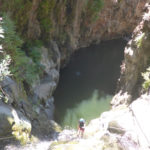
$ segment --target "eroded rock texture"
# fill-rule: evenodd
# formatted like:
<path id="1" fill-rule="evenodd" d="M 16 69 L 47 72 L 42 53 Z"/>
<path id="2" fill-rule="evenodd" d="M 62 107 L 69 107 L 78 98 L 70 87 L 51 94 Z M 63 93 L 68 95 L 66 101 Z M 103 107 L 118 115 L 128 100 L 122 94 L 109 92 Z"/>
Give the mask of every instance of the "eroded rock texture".
<path id="1" fill-rule="evenodd" d="M 42 41 L 43 45 L 40 50 L 42 59 L 40 61 L 43 67 L 43 75 L 37 75 L 36 81 L 30 85 L 25 82 L 17 83 L 11 76 L 8 81 L 4 80 L 4 82 L 0 84 L 3 90 L 2 95 L 4 98 L 6 94 L 8 98 L 8 104 L 12 105 L 16 109 L 22 112 L 31 122 L 33 131 L 40 134 L 42 133 L 47 134 L 51 133 L 54 124 L 50 121 L 53 119 L 53 112 L 54 108 L 52 95 L 57 85 L 59 77 L 59 70 L 61 66 L 67 62 L 71 54 L 80 47 L 85 47 L 93 43 L 98 43 L 102 40 L 108 40 L 124 36 L 130 34 L 138 23 L 140 22 L 146 0 L 104 0 L 58 0 L 60 1 L 52 0 L 19 0 L 21 1 L 0 0 L 0 10 L 3 12 L 8 12 L 11 17 L 15 22 L 17 27 L 17 32 L 22 36 L 25 45 L 30 41 L 34 41 L 38 40 Z M 132 41 L 129 42 L 128 47 L 134 47 L 125 49 L 125 70 L 122 69 L 121 82 L 120 88 L 124 94 L 126 92 L 130 97 L 136 84 L 137 84 L 139 75 L 146 63 L 149 44 L 143 45 L 137 50 L 135 50 L 138 46 L 135 47 L 134 36 L 139 32 L 135 30 Z M 146 19 L 144 20 L 141 26 L 146 27 Z M 114 105 L 120 104 L 120 100 L 116 100 Z M 33 61 L 29 59 L 28 65 L 32 65 Z M 148 34 L 145 34 L 147 38 L 144 39 L 146 43 L 148 38 Z"/>
<path id="2" fill-rule="evenodd" d="M 128 43 L 125 49 L 124 54 L 125 57 L 121 67 L 121 76 L 119 80 L 119 85 L 118 89 L 119 91 L 113 99 L 112 104 L 116 105 L 116 106 L 120 104 L 128 104 L 132 101 L 137 97 L 142 94 L 142 83 L 144 82 L 141 73 L 146 71 L 146 69 L 149 65 L 150 52 L 149 49 L 150 45 L 149 38 L 149 30 L 150 32 L 149 25 L 150 18 L 149 7 L 149 3 L 147 3 L 145 9 L 146 12 L 144 13 L 142 18 L 140 22 L 134 30 L 132 36 L 132 38 Z"/>

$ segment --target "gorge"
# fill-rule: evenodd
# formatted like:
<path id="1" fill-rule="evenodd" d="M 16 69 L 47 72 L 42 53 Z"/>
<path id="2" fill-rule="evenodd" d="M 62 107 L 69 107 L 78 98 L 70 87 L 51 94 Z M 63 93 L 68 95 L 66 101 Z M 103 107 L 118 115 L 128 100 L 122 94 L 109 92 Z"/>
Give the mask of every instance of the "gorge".
<path id="1" fill-rule="evenodd" d="M 69 150 L 84 149 L 88 150 L 92 149 L 111 150 L 149 150 L 149 123 L 148 119 L 149 111 L 149 89 L 150 85 L 149 72 L 150 44 L 149 40 L 150 20 L 149 0 L 66 0 L 11 0 L 0 0 L 0 63 L 0 135 L 2 139 L 6 137 L 11 137 L 23 144 L 30 143 L 32 139 L 43 139 L 46 135 L 50 140 L 48 149 L 58 150 L 64 149 Z M 71 67 L 74 75 L 64 75 L 68 80 L 73 77 L 82 79 L 82 75 L 86 74 L 97 80 L 92 83 L 91 78 L 87 77 L 88 81 L 85 85 L 87 89 L 89 83 L 92 88 L 100 89 L 102 85 L 102 91 L 107 92 L 114 95 L 111 101 L 112 110 L 102 113 L 100 117 L 91 121 L 87 127 L 84 139 L 77 139 L 74 130 L 62 131 L 60 127 L 54 120 L 54 103 L 59 110 L 57 103 L 61 105 L 66 103 L 67 98 L 70 100 L 69 96 L 64 94 L 64 99 L 57 91 L 56 87 L 68 85 L 59 79 L 63 78 L 63 72 L 72 63 L 73 59 L 72 55 L 78 58 L 85 53 L 89 54 L 86 61 L 86 57 L 82 58 L 79 66 L 78 61 L 74 63 L 79 67 L 83 65 L 84 71 Z M 83 82 L 86 77 L 84 76 L 83 80 L 73 80 L 80 83 L 80 88 L 75 89 L 71 95 L 76 95 L 77 89 L 84 94 L 81 89 L 85 89 Z M 114 40 L 131 35 L 132 35 L 127 44 L 120 40 Z M 108 50 L 111 52 L 114 48 L 114 53 L 110 53 L 103 49 L 104 41 L 108 43 Z M 91 47 L 95 49 L 97 44 L 100 44 L 99 52 L 95 51 L 87 51 Z M 1 149 L 10 149 L 4 146 L 5 141 L 1 140 Z M 103 74 L 99 73 L 102 69 L 96 69 L 99 64 L 103 69 Z M 87 68 L 88 73 L 85 66 L 92 67 L 92 72 Z M 109 83 L 106 87 L 104 81 L 106 78 Z M 96 61 L 93 68 L 91 60 Z M 115 47 L 111 46 L 111 41 L 113 45 L 116 41 Z M 84 92 L 90 94 L 90 89 Z M 95 55 L 98 59 L 92 58 Z M 113 67 L 108 67 L 110 63 Z M 121 72 L 119 67 L 121 62 Z M 62 72 L 60 68 L 65 68 Z M 96 77 L 101 77 L 101 81 Z M 69 81 L 72 86 L 74 84 Z M 118 47 L 118 52 L 115 51 Z M 78 55 L 77 51 L 81 52 Z M 101 75 L 105 76 L 102 79 Z M 78 99 L 74 96 L 73 99 Z M 92 74 L 95 70 L 97 72 Z M 123 43 L 122 46 L 118 46 Z M 115 66 L 117 71 L 115 72 Z M 112 76 L 113 80 L 110 80 Z"/>

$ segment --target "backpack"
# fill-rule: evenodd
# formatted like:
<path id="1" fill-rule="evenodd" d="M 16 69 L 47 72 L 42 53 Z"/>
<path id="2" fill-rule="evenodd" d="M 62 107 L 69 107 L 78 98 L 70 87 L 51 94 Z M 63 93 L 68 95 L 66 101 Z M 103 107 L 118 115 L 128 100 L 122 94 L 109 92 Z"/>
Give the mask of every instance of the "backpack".
<path id="1" fill-rule="evenodd" d="M 80 122 L 79 126 L 80 126 L 81 129 L 84 125 L 84 122 Z"/>
<path id="2" fill-rule="evenodd" d="M 85 120 L 81 118 L 79 121 L 79 125 L 81 129 L 84 125 L 85 121 Z"/>

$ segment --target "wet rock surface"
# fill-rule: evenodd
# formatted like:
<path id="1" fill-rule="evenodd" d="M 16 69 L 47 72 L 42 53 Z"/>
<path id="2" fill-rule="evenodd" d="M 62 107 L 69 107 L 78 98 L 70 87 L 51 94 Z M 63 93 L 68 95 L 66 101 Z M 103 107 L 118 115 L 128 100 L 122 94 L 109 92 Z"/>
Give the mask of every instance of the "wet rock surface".
<path id="1" fill-rule="evenodd" d="M 149 142 L 150 138 L 149 135 L 150 131 L 149 126 L 149 120 L 147 119 L 150 114 L 150 102 L 149 97 L 150 95 L 143 95 L 132 103 L 129 107 L 126 107 L 125 105 L 103 113 L 100 118 L 91 121 L 87 127 L 86 126 L 85 133 L 83 139 L 79 139 L 79 138 L 72 139 L 68 138 L 70 136 L 65 135 L 65 132 L 62 132 L 63 136 L 62 135 L 63 142 L 60 142 L 62 137 L 56 142 L 51 145 L 51 148 L 55 150 L 56 149 L 64 149 L 68 150 L 73 149 L 73 150 L 78 149 L 85 149 L 87 150 L 96 149 L 122 150 L 148 150 L 149 148 Z M 70 135 L 73 137 L 71 133 Z"/>
<path id="2" fill-rule="evenodd" d="M 150 131 L 149 127 L 150 123 L 148 118 L 150 114 L 150 101 L 149 99 L 150 95 L 145 94 L 140 97 L 132 103 L 129 107 L 123 106 L 114 109 L 104 113 L 98 118 L 93 120 L 86 126 L 85 131 L 83 138 L 78 138 L 76 130 L 71 130 L 66 129 L 53 134 L 53 137 L 30 144 L 28 144 L 25 146 L 19 146 L 9 145 L 5 146 L 5 150 L 25 150 L 29 149 L 34 150 L 58 150 L 56 149 L 64 150 L 62 149 L 69 150 L 71 149 L 74 150 L 78 149 L 89 150 L 95 149 L 98 150 L 147 150 L 149 149 Z"/>

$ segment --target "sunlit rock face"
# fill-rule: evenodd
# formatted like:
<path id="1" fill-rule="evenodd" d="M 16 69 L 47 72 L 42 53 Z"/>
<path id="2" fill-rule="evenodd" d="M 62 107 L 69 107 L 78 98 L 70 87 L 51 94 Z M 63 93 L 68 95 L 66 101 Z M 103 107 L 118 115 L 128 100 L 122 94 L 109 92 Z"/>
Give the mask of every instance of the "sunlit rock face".
<path id="1" fill-rule="evenodd" d="M 1 102 L 0 109 L 0 123 L 1 121 L 0 130 L 0 135 L 4 137 L 13 136 L 17 139 L 21 141 L 22 140 L 23 140 L 22 143 L 24 140 L 24 144 L 29 141 L 29 138 L 31 131 L 32 128 L 31 123 L 21 112 L 17 111 L 11 107 L 6 105 Z"/>
<path id="2" fill-rule="evenodd" d="M 136 100 L 128 107 L 119 107 L 110 112 L 112 114 L 110 114 L 106 117 L 109 121 L 108 122 L 108 131 L 112 134 L 116 134 L 118 135 L 117 139 L 122 148 L 126 149 L 124 150 L 131 148 L 136 150 L 137 149 L 145 149 L 145 150 L 149 149 L 149 141 L 150 137 L 149 133 L 149 129 L 148 127 L 150 123 L 148 119 L 145 119 L 148 117 L 146 116 L 150 114 L 149 108 L 150 109 L 149 101 L 149 97 L 150 95 L 144 94 L 146 95 L 143 95 Z"/>
<path id="3" fill-rule="evenodd" d="M 85 131 L 84 135 L 82 139 L 78 138 L 77 134 L 72 130 L 68 130 L 70 131 L 65 130 L 59 135 L 58 136 L 57 141 L 53 142 L 50 147 L 50 149 L 58 150 L 56 149 L 64 150 L 62 149 L 68 150 L 72 149 L 73 150 L 79 149 L 88 150 L 93 150 L 91 149 L 100 150 L 139 150 L 148 150 L 149 148 L 150 133 L 149 129 L 150 121 L 147 119 L 150 114 L 150 102 L 149 97 L 150 95 L 145 94 L 140 97 L 132 103 L 129 107 L 125 106 L 120 106 L 114 109 L 107 112 L 105 112 L 98 118 L 93 120 L 85 127 Z"/>
<path id="4" fill-rule="evenodd" d="M 118 91 L 119 91 L 113 99 L 112 102 L 113 106 L 116 106 L 120 104 L 128 104 L 137 97 L 142 94 L 142 83 L 144 82 L 141 73 L 146 71 L 146 69 L 149 65 L 150 52 L 149 49 L 150 45 L 149 38 L 150 40 L 149 33 L 150 29 L 149 25 L 150 19 L 150 14 L 149 3 L 147 3 L 145 8 L 146 12 L 146 13 L 143 14 L 143 17 L 139 23 L 139 24 L 134 30 L 133 35 L 132 33 L 132 38 L 128 43 L 125 49 L 124 54 L 125 57 L 123 62 L 121 66 L 121 75 L 119 81 Z"/>

